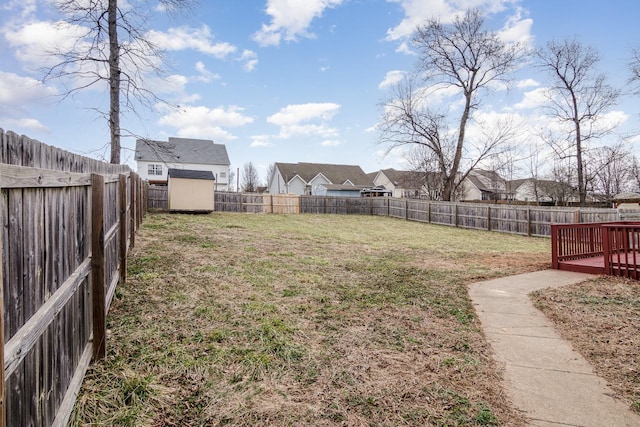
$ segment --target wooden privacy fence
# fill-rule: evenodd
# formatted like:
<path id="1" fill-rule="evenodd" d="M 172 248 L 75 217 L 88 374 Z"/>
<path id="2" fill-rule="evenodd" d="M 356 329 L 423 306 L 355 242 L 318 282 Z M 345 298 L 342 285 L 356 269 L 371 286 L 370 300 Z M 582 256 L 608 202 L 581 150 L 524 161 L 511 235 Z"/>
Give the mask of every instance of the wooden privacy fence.
<path id="1" fill-rule="evenodd" d="M 105 356 L 106 316 L 118 282 L 126 278 L 126 259 L 128 248 L 135 244 L 135 232 L 141 223 L 144 210 L 144 186 L 140 178 L 125 166 L 108 164 L 76 155 L 0 129 L 0 206 L 2 263 L 0 267 L 0 335 L 0 360 L 5 361 L 0 366 L 0 426 L 66 426 L 90 359 Z"/>
<path id="2" fill-rule="evenodd" d="M 551 237 L 551 224 L 560 223 L 583 223 L 617 221 L 620 215 L 617 209 L 550 207 L 493 204 L 460 203 L 379 197 L 354 198 L 342 197 L 253 194 L 215 192 L 215 211 L 293 214 L 301 213 L 324 214 L 348 214 L 388 216 L 408 220 L 473 229 L 503 232 L 530 236 Z M 161 204 L 158 200 L 154 206 Z"/>

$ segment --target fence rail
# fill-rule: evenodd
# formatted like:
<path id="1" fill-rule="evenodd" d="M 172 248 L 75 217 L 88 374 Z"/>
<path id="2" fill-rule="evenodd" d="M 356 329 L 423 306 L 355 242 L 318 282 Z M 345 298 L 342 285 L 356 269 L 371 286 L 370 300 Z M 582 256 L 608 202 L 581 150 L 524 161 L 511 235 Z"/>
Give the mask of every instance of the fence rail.
<path id="1" fill-rule="evenodd" d="M 135 233 L 142 220 L 145 204 L 143 183 L 128 167 L 108 164 L 82 157 L 0 129 L 0 249 L 2 256 L 0 267 L 0 343 L 0 350 L 0 418 L 0 427 L 30 425 L 65 425 L 72 411 L 76 396 L 91 358 L 99 358 L 105 355 L 106 314 L 118 282 L 126 278 L 126 257 L 128 248 L 135 244 Z"/>

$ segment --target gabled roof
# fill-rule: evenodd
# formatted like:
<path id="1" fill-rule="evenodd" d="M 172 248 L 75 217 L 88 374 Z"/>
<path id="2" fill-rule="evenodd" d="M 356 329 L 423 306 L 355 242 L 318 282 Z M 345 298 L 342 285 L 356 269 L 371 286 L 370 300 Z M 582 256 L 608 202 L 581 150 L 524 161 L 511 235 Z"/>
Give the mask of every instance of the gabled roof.
<path id="1" fill-rule="evenodd" d="M 355 185 L 367 186 L 372 185 L 372 181 L 368 175 L 364 173 L 360 166 L 352 165 L 319 164 L 315 163 L 280 163 L 276 162 L 275 167 L 280 173 L 287 183 L 297 175 L 307 183 L 313 180 L 317 175 L 321 174 L 333 184 L 343 184 L 349 181 Z"/>
<path id="2" fill-rule="evenodd" d="M 426 176 L 426 172 L 412 171 L 399 171 L 392 168 L 380 170 L 396 187 L 408 189 L 414 188 L 415 189 L 419 189 L 425 184 Z"/>
<path id="3" fill-rule="evenodd" d="M 571 185 L 567 183 L 550 180 L 539 179 L 531 178 L 527 178 L 523 179 L 518 179 L 506 182 L 510 190 L 515 192 L 519 187 L 526 183 L 536 184 L 538 188 L 543 189 L 547 191 L 551 189 L 562 189 L 567 191 L 571 191 L 575 189 Z"/>
<path id="4" fill-rule="evenodd" d="M 506 190 L 506 181 L 495 172 L 477 169 L 473 169 L 467 176 L 467 179 L 480 190 L 489 192 L 504 191 Z"/>
<path id="5" fill-rule="evenodd" d="M 168 171 L 168 176 L 171 178 L 196 179 L 205 180 L 215 180 L 214 176 L 212 171 L 189 170 L 187 169 L 179 169 L 169 168 Z"/>
<path id="6" fill-rule="evenodd" d="M 143 161 L 169 163 L 188 163 L 195 164 L 230 165 L 229 159 L 225 145 L 221 144 L 216 144 L 211 140 L 179 138 L 170 137 L 167 142 L 144 139 L 140 139 L 136 140 L 136 148 L 135 161 Z"/>

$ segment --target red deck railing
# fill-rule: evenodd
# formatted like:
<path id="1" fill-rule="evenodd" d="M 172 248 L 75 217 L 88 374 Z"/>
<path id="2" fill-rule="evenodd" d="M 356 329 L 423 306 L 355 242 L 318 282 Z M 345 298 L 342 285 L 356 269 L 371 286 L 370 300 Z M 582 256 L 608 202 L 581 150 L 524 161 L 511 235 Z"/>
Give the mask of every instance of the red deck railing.
<path id="1" fill-rule="evenodd" d="M 606 223 L 582 223 L 578 224 L 551 224 L 552 253 L 552 267 L 558 269 L 563 261 L 573 260 L 601 256 L 604 254 L 602 241 L 602 226 Z"/>
<path id="2" fill-rule="evenodd" d="M 640 223 L 634 222 L 632 223 L 615 223 L 605 224 L 602 226 L 603 248 L 606 255 L 604 261 L 605 274 L 620 276 L 636 279 L 640 279 L 640 266 L 638 265 L 640 261 Z"/>
<path id="3" fill-rule="evenodd" d="M 632 278 L 640 280 L 640 222 L 610 222 L 606 223 L 557 224 L 551 225 L 552 251 L 552 268 L 593 273 L 601 273 Z"/>

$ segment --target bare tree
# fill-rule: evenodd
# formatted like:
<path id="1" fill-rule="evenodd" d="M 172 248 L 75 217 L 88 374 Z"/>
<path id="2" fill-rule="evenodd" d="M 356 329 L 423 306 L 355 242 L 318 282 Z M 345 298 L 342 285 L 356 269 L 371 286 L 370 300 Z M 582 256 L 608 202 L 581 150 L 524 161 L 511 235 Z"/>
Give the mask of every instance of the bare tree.
<path id="1" fill-rule="evenodd" d="M 271 183 L 271 181 L 276 172 L 275 164 L 274 163 L 270 163 L 267 169 L 266 178 L 266 186 L 269 187 Z"/>
<path id="2" fill-rule="evenodd" d="M 631 73 L 630 82 L 634 84 L 640 84 L 640 51 L 635 48 L 632 52 L 633 57 L 630 63 L 630 67 Z"/>
<path id="3" fill-rule="evenodd" d="M 564 128 L 563 136 L 553 144 L 557 154 L 562 157 L 576 157 L 576 174 L 580 204 L 585 204 L 587 192 L 587 178 L 585 171 L 584 155 L 588 141 L 600 138 L 612 132 L 617 124 L 604 122 L 603 117 L 619 100 L 619 91 L 607 84 L 604 74 L 598 74 L 596 68 L 599 61 L 599 55 L 595 49 L 583 45 L 575 39 L 568 39 L 561 42 L 551 41 L 544 48 L 537 51 L 538 65 L 549 74 L 553 82 L 547 93 L 547 106 L 548 114 L 559 122 Z"/>
<path id="4" fill-rule="evenodd" d="M 259 177 L 258 172 L 252 162 L 244 163 L 242 178 L 242 191 L 250 193 L 252 192 L 256 192 L 259 184 Z"/>
<path id="5" fill-rule="evenodd" d="M 633 155 L 621 144 L 618 145 L 601 147 L 588 153 L 587 160 L 588 167 L 586 173 L 589 190 L 596 195 L 600 195 L 607 201 L 612 199 L 615 195 L 629 191 L 633 188 Z"/>
<path id="6" fill-rule="evenodd" d="M 161 49 L 145 36 L 147 28 L 145 18 L 140 11 L 149 9 L 143 0 L 133 0 L 120 7 L 117 0 L 58 0 L 55 4 L 67 23 L 71 23 L 86 28 L 86 33 L 78 39 L 71 50 L 60 50 L 49 53 L 59 59 L 58 63 L 44 70 L 45 79 L 58 78 L 71 83 L 71 88 L 67 91 L 65 97 L 97 84 L 104 83 L 108 84 L 110 101 L 108 113 L 96 108 L 99 113 L 107 117 L 110 130 L 110 163 L 120 163 L 121 153 L 121 131 L 120 121 L 122 108 L 135 113 L 135 107 L 138 102 L 148 107 L 158 100 L 155 94 L 144 86 L 144 76 L 150 73 L 161 76 L 163 57 Z M 196 0 L 160 0 L 161 4 L 169 11 L 188 7 Z"/>
<path id="7" fill-rule="evenodd" d="M 234 181 L 236 176 L 236 172 L 234 170 L 230 169 L 229 168 L 228 175 L 229 191 L 231 192 L 235 191 L 235 185 Z"/>
<path id="8" fill-rule="evenodd" d="M 418 71 L 429 90 L 418 89 L 412 79 L 405 80 L 396 86 L 392 98 L 383 104 L 384 111 L 380 126 L 381 136 L 379 142 L 389 144 L 392 148 L 404 145 L 419 144 L 433 152 L 442 181 L 442 200 L 451 200 L 457 188 L 468 172 L 481 161 L 499 150 L 511 134 L 511 125 L 504 123 L 495 127 L 471 150 L 466 135 L 467 127 L 471 119 L 472 111 L 478 108 L 480 94 L 491 89 L 493 84 L 507 81 L 507 76 L 517 65 L 524 52 L 523 45 L 504 43 L 496 33 L 484 29 L 484 20 L 478 10 L 467 10 L 465 14 L 456 18 L 452 24 L 446 25 L 435 19 L 417 29 L 413 41 L 419 52 Z M 463 107 L 458 118 L 454 119 L 448 114 L 435 111 L 427 102 L 427 97 L 447 88 L 458 88 L 462 95 Z M 475 152 L 465 171 L 461 174 L 463 155 Z M 455 125 L 450 126 L 450 119 L 454 120 Z"/>

